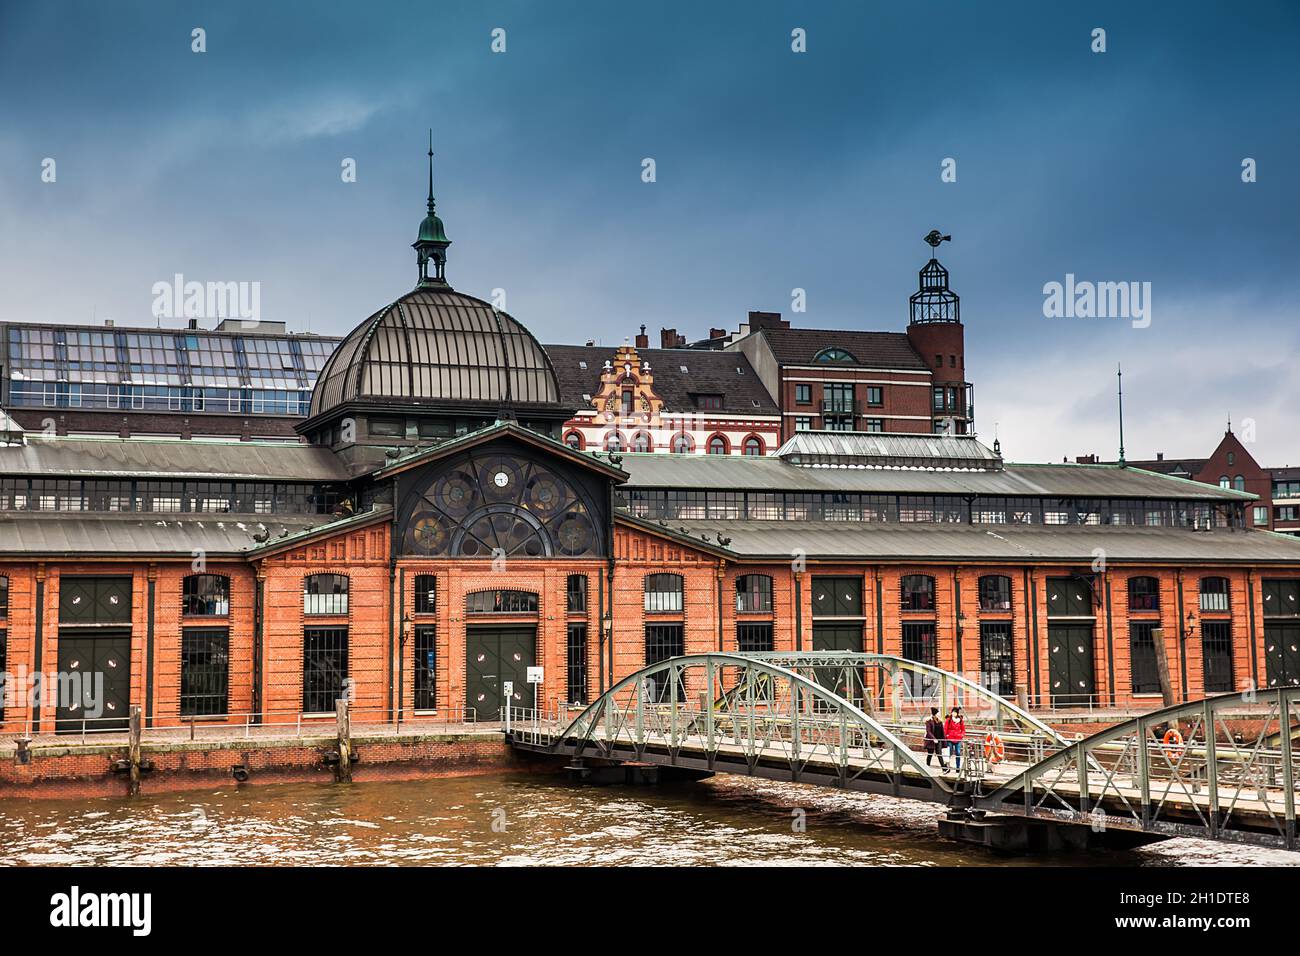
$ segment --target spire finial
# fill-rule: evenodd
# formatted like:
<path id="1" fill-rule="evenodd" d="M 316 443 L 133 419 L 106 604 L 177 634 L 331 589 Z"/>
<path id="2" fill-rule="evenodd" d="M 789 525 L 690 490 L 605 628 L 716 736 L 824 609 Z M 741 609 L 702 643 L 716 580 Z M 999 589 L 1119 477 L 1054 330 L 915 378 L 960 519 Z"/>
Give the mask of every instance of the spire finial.
<path id="1" fill-rule="evenodd" d="M 431 215 L 434 211 L 435 203 L 433 185 L 433 158 L 434 154 L 432 148 L 432 131 L 430 127 L 429 132 L 428 161 L 428 210 Z"/>

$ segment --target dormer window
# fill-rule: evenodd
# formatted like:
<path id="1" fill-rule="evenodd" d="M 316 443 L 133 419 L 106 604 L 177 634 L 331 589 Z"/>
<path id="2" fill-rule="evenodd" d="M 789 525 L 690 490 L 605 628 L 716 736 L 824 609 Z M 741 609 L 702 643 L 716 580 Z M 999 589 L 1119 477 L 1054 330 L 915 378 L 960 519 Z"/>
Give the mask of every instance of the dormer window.
<path id="1" fill-rule="evenodd" d="M 820 363 L 843 364 L 855 364 L 856 360 L 849 352 L 837 347 L 831 347 L 822 350 L 815 356 L 814 361 Z"/>
<path id="2" fill-rule="evenodd" d="M 692 396 L 696 409 L 719 410 L 723 408 L 723 395 L 714 393 L 699 393 Z"/>
<path id="3" fill-rule="evenodd" d="M 585 370 L 589 367 L 585 360 L 580 360 L 579 365 L 580 369 Z"/>

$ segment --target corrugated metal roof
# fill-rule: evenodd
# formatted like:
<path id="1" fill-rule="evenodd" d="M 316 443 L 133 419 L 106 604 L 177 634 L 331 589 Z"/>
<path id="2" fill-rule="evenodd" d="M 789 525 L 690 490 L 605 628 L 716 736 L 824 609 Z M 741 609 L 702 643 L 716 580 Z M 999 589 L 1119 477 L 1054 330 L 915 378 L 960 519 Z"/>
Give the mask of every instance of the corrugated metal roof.
<path id="1" fill-rule="evenodd" d="M 349 477 L 342 463 L 328 448 L 295 443 L 175 441 L 163 440 L 91 438 L 48 438 L 29 435 L 26 445 L 0 445 L 0 474 L 54 477 L 171 479 L 188 478 L 233 481 L 340 481 Z"/>
<path id="2" fill-rule="evenodd" d="M 1100 547 L 1109 561 L 1226 563 L 1241 562 L 1276 562 L 1300 565 L 1300 539 L 1261 531 L 1223 530 L 1204 532 L 1170 528 L 1082 527 L 978 527 L 959 525 L 888 524 L 686 520 L 669 522 L 670 530 L 683 529 L 693 539 L 704 535 L 715 548 L 721 533 L 725 549 L 743 557 L 787 560 L 801 551 L 809 557 L 861 561 L 914 559 L 991 560 L 1022 562 L 1056 560 L 1091 563 Z M 631 519 L 647 527 L 657 527 L 657 522 Z"/>
<path id="3" fill-rule="evenodd" d="M 286 535 L 292 535 L 335 522 L 327 516 L 307 515 L 264 516 L 250 515 L 121 515 L 78 513 L 0 513 L 0 555 L 127 555 L 133 557 L 156 555 L 190 556 L 195 550 L 214 556 L 245 553 Z M 257 541 L 253 535 L 269 535 L 266 542 Z"/>
<path id="4" fill-rule="evenodd" d="M 964 463 L 972 468 L 996 468 L 1001 466 L 1001 457 L 972 436 L 888 433 L 818 431 L 797 433 L 783 444 L 774 456 L 796 462 L 812 460 L 868 463 L 885 460 L 932 461 L 938 464 Z"/>
<path id="5" fill-rule="evenodd" d="M 1251 500 L 1252 495 L 1134 469 L 1100 465 L 1056 464 L 1027 465 L 1008 464 L 1000 471 L 958 471 L 862 467 L 802 467 L 771 457 L 650 454 L 624 454 L 621 466 L 631 476 L 625 487 L 732 490 L 936 494 L 1070 498 L 1141 498 L 1207 500 Z"/>

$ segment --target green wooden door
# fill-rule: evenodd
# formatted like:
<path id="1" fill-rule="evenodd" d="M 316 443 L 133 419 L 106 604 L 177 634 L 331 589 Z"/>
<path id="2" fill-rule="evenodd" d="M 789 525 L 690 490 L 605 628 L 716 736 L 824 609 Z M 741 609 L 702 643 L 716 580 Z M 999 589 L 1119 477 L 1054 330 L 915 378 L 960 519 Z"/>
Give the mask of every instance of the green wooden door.
<path id="1" fill-rule="evenodd" d="M 87 731 L 126 729 L 129 713 L 130 691 L 130 632 L 99 632 L 92 636 L 81 634 L 59 634 L 58 670 L 67 677 L 46 691 L 59 695 L 56 701 L 56 732 L 80 732 L 84 719 Z"/>
<path id="2" fill-rule="evenodd" d="M 527 668 L 535 664 L 536 628 L 529 626 L 519 627 L 472 626 L 467 629 L 466 647 L 467 655 L 467 705 L 477 720 L 496 720 L 505 702 L 503 691 L 505 682 L 513 682 L 512 705 L 518 707 L 533 707 L 532 692 L 527 685 Z"/>
<path id="3" fill-rule="evenodd" d="M 1269 688 L 1300 683 L 1300 623 L 1265 623 L 1264 628 L 1264 637 L 1267 681 Z"/>
<path id="4" fill-rule="evenodd" d="M 1093 644 L 1093 626 L 1088 624 L 1049 624 L 1048 633 L 1049 655 L 1049 677 L 1051 688 L 1051 701 L 1054 706 L 1081 706 L 1087 704 L 1095 693 L 1095 674 Z"/>

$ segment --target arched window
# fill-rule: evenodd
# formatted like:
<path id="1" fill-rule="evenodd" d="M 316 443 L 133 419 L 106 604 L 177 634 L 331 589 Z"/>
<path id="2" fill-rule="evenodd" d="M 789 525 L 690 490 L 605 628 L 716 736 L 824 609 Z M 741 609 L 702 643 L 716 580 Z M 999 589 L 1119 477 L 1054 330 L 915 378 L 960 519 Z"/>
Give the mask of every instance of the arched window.
<path id="1" fill-rule="evenodd" d="M 631 444 L 630 451 L 635 452 L 647 453 L 651 451 L 653 446 L 651 438 L 645 431 L 638 431 L 633 435 Z"/>
<path id="2" fill-rule="evenodd" d="M 743 447 L 743 454 L 746 456 L 764 456 L 764 446 L 762 440 L 756 436 L 749 436 L 744 440 Z"/>
<path id="3" fill-rule="evenodd" d="M 815 356 L 814 361 L 820 363 L 849 364 L 855 364 L 856 360 L 848 351 L 835 347 L 831 347 L 822 350 Z"/>
<path id="4" fill-rule="evenodd" d="M 1203 577 L 1200 582 L 1200 598 L 1199 603 L 1201 611 L 1216 611 L 1225 612 L 1230 609 L 1230 597 L 1229 582 L 1226 577 Z"/>
<path id="5" fill-rule="evenodd" d="M 694 446 L 693 441 L 689 435 L 685 433 L 679 433 L 672 438 L 671 449 L 673 453 L 682 454 L 688 454 L 693 452 Z"/>
<path id="6" fill-rule="evenodd" d="M 188 616 L 224 616 L 229 614 L 229 579 L 223 576 L 210 574 L 198 574 L 185 577 L 183 584 L 182 614 Z"/>
<path id="7" fill-rule="evenodd" d="M 728 443 L 726 438 L 719 434 L 714 434 L 708 439 L 707 450 L 708 454 L 713 455 L 725 455 L 729 453 Z"/>
<path id="8" fill-rule="evenodd" d="M 771 612 L 773 608 L 773 592 L 772 577 L 761 574 L 740 575 L 736 580 L 736 611 L 741 612 Z"/>
<path id="9" fill-rule="evenodd" d="M 1004 575 L 986 575 L 979 578 L 979 605 L 981 611 L 1009 611 L 1011 607 L 1011 578 Z"/>
<path id="10" fill-rule="evenodd" d="M 659 573 L 646 576 L 645 584 L 644 610 L 651 613 L 678 612 L 683 611 L 683 579 L 680 575 L 669 573 Z"/>
<path id="11" fill-rule="evenodd" d="M 620 452 L 624 450 L 624 438 L 622 434 L 616 431 L 606 434 L 604 442 L 604 451 L 611 453 Z"/>
<path id="12" fill-rule="evenodd" d="M 573 450 L 584 450 L 584 442 L 581 433 L 575 430 L 571 430 L 564 435 L 564 443 Z"/>
<path id="13" fill-rule="evenodd" d="M 348 613 L 348 578 L 340 574 L 315 574 L 304 578 L 304 615 L 342 615 Z"/>
<path id="14" fill-rule="evenodd" d="M 1237 491 L 1245 491 L 1245 481 L 1244 476 L 1237 474 L 1233 480 L 1233 489 Z"/>
<path id="15" fill-rule="evenodd" d="M 471 614 L 509 614 L 536 613 L 538 609 L 538 598 L 535 593 L 515 590 L 488 590 L 468 594 L 466 598 L 466 611 Z"/>
<path id="16" fill-rule="evenodd" d="M 901 578 L 901 591 L 902 609 L 915 611 L 922 610 L 934 610 L 935 604 L 935 583 L 933 578 L 927 575 L 906 575 Z"/>
<path id="17" fill-rule="evenodd" d="M 1154 611 L 1159 610 L 1159 584 L 1156 578 L 1149 576 L 1136 576 L 1129 579 L 1128 586 L 1130 610 L 1145 610 Z"/>
<path id="18" fill-rule="evenodd" d="M 1219 480 L 1219 486 L 1224 489 L 1229 489 L 1231 484 L 1229 477 L 1226 475 L 1222 475 Z"/>

